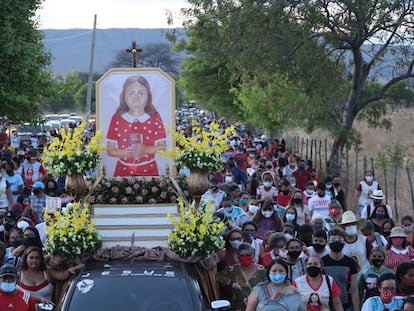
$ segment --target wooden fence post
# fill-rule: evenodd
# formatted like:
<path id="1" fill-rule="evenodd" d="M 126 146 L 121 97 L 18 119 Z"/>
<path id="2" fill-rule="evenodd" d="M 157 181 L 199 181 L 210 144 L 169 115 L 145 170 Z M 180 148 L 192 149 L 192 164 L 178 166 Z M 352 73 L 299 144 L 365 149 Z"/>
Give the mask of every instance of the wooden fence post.
<path id="1" fill-rule="evenodd" d="M 306 159 L 309 159 L 309 140 L 310 139 L 306 138 Z"/>
<path id="2" fill-rule="evenodd" d="M 382 161 L 382 165 L 384 176 L 384 181 L 385 185 L 384 185 L 386 201 L 386 204 L 388 204 L 388 186 L 387 175 L 387 171 L 386 166 L 384 161 Z"/>
<path id="3" fill-rule="evenodd" d="M 406 169 L 408 182 L 409 184 L 411 196 L 412 205 L 412 209 L 414 212 L 414 194 L 412 181 L 410 173 L 410 169 L 408 163 L 407 164 Z"/>
<path id="4" fill-rule="evenodd" d="M 323 168 L 322 167 L 322 140 L 319 140 L 319 167 Z"/>
<path id="5" fill-rule="evenodd" d="M 358 161 L 358 155 L 359 157 L 358 151 L 355 151 L 355 185 L 358 185 L 358 180 L 359 182 L 358 176 L 359 178 L 358 166 L 359 162 Z"/>
<path id="6" fill-rule="evenodd" d="M 347 150 L 346 153 L 346 163 L 345 178 L 346 182 L 345 187 L 345 193 L 348 194 L 349 184 L 348 186 L 349 182 L 349 150 Z"/>
<path id="7" fill-rule="evenodd" d="M 367 156 L 365 155 L 364 154 L 363 159 L 364 175 L 367 170 L 367 166 L 368 168 L 367 163 Z"/>
<path id="8" fill-rule="evenodd" d="M 397 220 L 399 219 L 399 215 L 397 203 L 397 182 L 398 168 L 398 164 L 396 163 L 394 167 L 394 180 L 393 184 L 394 200 L 394 207 L 396 219 Z"/>

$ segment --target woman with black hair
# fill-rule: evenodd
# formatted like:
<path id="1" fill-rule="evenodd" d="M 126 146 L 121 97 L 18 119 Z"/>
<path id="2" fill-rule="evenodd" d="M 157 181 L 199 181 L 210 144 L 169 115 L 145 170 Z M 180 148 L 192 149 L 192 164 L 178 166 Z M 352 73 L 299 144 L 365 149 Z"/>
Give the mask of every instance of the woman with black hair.
<path id="1" fill-rule="evenodd" d="M 257 285 L 253 289 L 252 293 L 248 296 L 246 311 L 301 311 L 305 310 L 302 304 L 300 294 L 295 287 L 291 286 L 287 278 L 288 272 L 288 267 L 285 261 L 277 259 L 270 263 L 267 269 L 267 277 L 268 281 Z"/>
<path id="2" fill-rule="evenodd" d="M 388 211 L 385 204 L 378 204 L 380 205 L 376 205 L 373 211 L 369 217 L 368 219 L 369 219 L 374 226 L 374 231 L 377 232 L 381 232 L 381 229 L 383 224 L 386 219 L 390 219 L 390 217 L 388 213 Z"/>
<path id="3" fill-rule="evenodd" d="M 402 311 L 414 311 L 414 297 L 407 297 L 403 302 Z"/>
<path id="4" fill-rule="evenodd" d="M 396 277 L 397 285 L 397 290 L 396 295 L 399 296 L 406 297 L 410 296 L 414 296 L 414 263 L 410 261 L 411 262 L 404 262 L 400 264 L 397 268 L 395 273 Z"/>
<path id="5" fill-rule="evenodd" d="M 377 285 L 380 295 L 371 297 L 366 300 L 363 305 L 361 311 L 374 311 L 395 310 L 399 310 L 402 306 L 403 302 L 401 298 L 395 297 L 396 295 L 397 284 L 395 275 L 392 273 L 385 273 L 379 277 Z"/>

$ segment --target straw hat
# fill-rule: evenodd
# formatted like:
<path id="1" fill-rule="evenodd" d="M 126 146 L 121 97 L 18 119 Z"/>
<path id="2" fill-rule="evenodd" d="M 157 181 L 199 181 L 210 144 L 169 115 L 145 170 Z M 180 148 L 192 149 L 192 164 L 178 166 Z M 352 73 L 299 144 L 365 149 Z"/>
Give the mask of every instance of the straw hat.
<path id="1" fill-rule="evenodd" d="M 392 228 L 391 232 L 389 236 L 389 238 L 400 237 L 406 238 L 407 236 L 404 232 L 403 228 L 399 226 L 395 226 L 397 227 Z"/>
<path id="2" fill-rule="evenodd" d="M 364 219 L 357 219 L 355 215 L 352 211 L 345 211 L 342 216 L 341 222 L 339 224 L 344 226 L 347 225 L 355 223 L 357 226 L 358 230 L 360 230 L 365 226 L 366 220 Z"/>
<path id="3" fill-rule="evenodd" d="M 374 190 L 372 194 L 371 195 L 371 199 L 373 199 L 380 200 L 385 199 L 385 195 L 384 195 L 382 190 Z"/>

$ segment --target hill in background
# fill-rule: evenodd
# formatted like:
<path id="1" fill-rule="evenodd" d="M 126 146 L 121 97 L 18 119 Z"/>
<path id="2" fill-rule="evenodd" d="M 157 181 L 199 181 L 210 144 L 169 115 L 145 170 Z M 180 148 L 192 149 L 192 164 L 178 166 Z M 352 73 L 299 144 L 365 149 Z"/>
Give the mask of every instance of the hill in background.
<path id="1" fill-rule="evenodd" d="M 93 31 L 89 29 L 64 29 L 62 30 L 48 29 L 43 30 L 45 37 L 43 41 L 46 50 L 52 52 L 52 69 L 54 73 L 64 75 L 69 72 L 76 70 L 80 72 L 88 72 L 89 68 Z M 130 29 L 97 29 L 96 34 L 93 72 L 98 72 L 103 73 L 105 69 L 111 62 L 119 51 L 130 47 L 133 40 L 137 42 L 138 47 L 142 47 L 150 43 L 157 43 L 168 42 L 165 37 L 166 32 L 171 29 Z M 184 29 L 178 29 L 178 33 L 184 36 Z"/>

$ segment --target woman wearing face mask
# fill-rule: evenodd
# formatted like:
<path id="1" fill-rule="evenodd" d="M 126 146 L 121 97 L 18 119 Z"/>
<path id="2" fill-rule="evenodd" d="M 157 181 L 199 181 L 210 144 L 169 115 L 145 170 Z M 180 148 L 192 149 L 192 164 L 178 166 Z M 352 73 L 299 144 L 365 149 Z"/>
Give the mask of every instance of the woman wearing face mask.
<path id="1" fill-rule="evenodd" d="M 372 249 L 370 256 L 370 260 L 371 266 L 367 269 L 363 270 L 360 275 L 358 281 L 358 286 L 359 294 L 362 303 L 367 299 L 374 296 L 378 296 L 379 294 L 377 284 L 378 286 L 378 278 L 382 275 L 386 273 L 393 273 L 392 270 L 384 266 L 385 256 L 386 258 L 386 252 L 384 247 L 379 246 Z"/>
<path id="2" fill-rule="evenodd" d="M 395 310 L 400 310 L 403 304 L 402 299 L 395 297 L 397 287 L 395 275 L 392 273 L 387 273 L 380 276 L 377 287 L 380 295 L 368 298 L 363 305 L 361 311 L 372 311 Z"/>
<path id="3" fill-rule="evenodd" d="M 331 310 L 336 311 L 343 311 L 343 307 L 340 300 L 340 294 L 341 292 L 338 286 L 332 277 L 324 275 L 323 263 L 320 257 L 312 256 L 306 259 L 306 274 L 296 279 L 292 285 L 300 292 L 302 299 L 302 303 L 306 310 L 314 310 L 327 311 Z M 310 305 L 311 296 L 316 294 L 319 297 L 317 309 Z"/>
<path id="4" fill-rule="evenodd" d="M 246 301 L 251 292 L 253 287 L 257 285 L 257 284 L 266 280 L 266 271 L 264 267 L 254 262 L 254 249 L 248 243 L 242 243 L 238 248 L 238 254 L 241 262 L 232 266 L 228 266 L 217 274 L 217 281 L 221 284 L 232 286 L 232 309 L 243 311 L 246 309 Z"/>
<path id="5" fill-rule="evenodd" d="M 288 224 L 293 226 L 293 229 L 294 233 L 291 237 L 296 236 L 296 232 L 300 232 L 299 231 L 301 227 L 297 222 L 297 212 L 296 208 L 291 206 L 287 208 L 284 215 L 282 219 L 285 225 Z"/>
<path id="6" fill-rule="evenodd" d="M 15 249 L 12 253 L 13 256 L 22 256 L 23 252 L 29 247 L 33 246 L 37 247 L 41 249 L 43 248 L 43 245 L 40 239 L 40 236 L 38 231 L 35 227 L 31 226 L 30 226 L 23 230 L 23 243 Z"/>
<path id="7" fill-rule="evenodd" d="M 378 183 L 378 182 L 373 179 L 375 179 L 373 171 L 369 170 L 366 170 L 364 180 L 359 183 L 356 190 L 356 195 L 358 202 L 358 214 L 361 215 L 362 209 L 371 203 L 369 196 L 375 190 L 380 190 L 382 189 Z"/>
<path id="8" fill-rule="evenodd" d="M 220 261 L 218 269 L 223 269 L 227 266 L 230 266 L 239 263 L 239 259 L 237 249 L 243 242 L 242 232 L 241 229 L 236 227 L 230 230 L 225 237 L 225 248 L 219 255 Z"/>
<path id="9" fill-rule="evenodd" d="M 293 207 L 296 211 L 296 216 L 295 220 L 298 225 L 302 225 L 306 223 L 309 223 L 310 217 L 310 213 L 308 209 L 304 204 L 303 200 L 303 196 L 302 192 L 298 191 L 296 191 L 293 195 L 290 203 L 290 207 Z"/>
<path id="10" fill-rule="evenodd" d="M 402 218 L 401 223 L 401 224 L 405 234 L 407 235 L 407 239 L 412 247 L 413 246 L 414 246 L 413 222 L 413 217 L 410 215 L 406 215 Z"/>
<path id="11" fill-rule="evenodd" d="M 336 225 L 340 223 L 342 216 L 343 211 L 342 206 L 340 202 L 336 200 L 332 200 L 329 204 L 328 206 L 329 212 L 329 216 L 325 219 L 326 227 L 328 231 L 334 227 Z"/>
<path id="12" fill-rule="evenodd" d="M 22 254 L 21 247 L 24 243 L 23 235 L 23 231 L 20 229 L 15 227 L 10 230 L 10 236 L 9 234 L 10 240 L 10 247 L 6 248 L 6 252 L 5 257 L 15 256 L 19 256 L 15 254 Z"/>
<path id="13" fill-rule="evenodd" d="M 390 217 L 387 210 L 386 206 L 383 204 L 378 204 L 380 205 L 376 205 L 369 219 L 373 224 L 374 226 L 374 231 L 376 232 L 380 232 L 381 230 L 382 225 L 386 219 L 389 219 Z"/>
<path id="14" fill-rule="evenodd" d="M 260 256 L 264 254 L 264 248 L 262 245 L 262 241 L 256 239 L 257 230 L 258 228 L 256 224 L 252 221 L 248 221 L 242 224 L 242 233 L 243 243 L 247 243 L 248 244 L 253 248 L 254 252 L 254 260 L 257 264 L 259 261 Z"/>
<path id="15" fill-rule="evenodd" d="M 277 188 L 273 186 L 273 177 L 271 173 L 272 172 L 267 171 L 263 173 L 261 177 L 262 177 L 263 184 L 257 188 L 256 193 L 256 198 L 259 202 L 265 200 L 263 199 L 268 198 L 272 200 L 272 202 L 277 202 L 278 190 Z"/>
<path id="16" fill-rule="evenodd" d="M 266 197 L 261 204 L 260 210 L 256 214 L 252 219 L 258 226 L 258 230 L 257 237 L 263 240 L 265 233 L 269 231 L 281 232 L 282 226 L 282 222 L 278 214 L 274 209 L 272 200 Z"/>
<path id="17" fill-rule="evenodd" d="M 413 247 L 409 244 L 407 240 L 407 236 L 404 232 L 402 228 L 398 226 L 392 228 L 391 233 L 388 238 L 387 252 L 384 265 L 391 269 L 395 270 L 400 263 L 413 260 L 414 258 L 414 251 Z"/>
<path id="18" fill-rule="evenodd" d="M 301 302 L 301 297 L 296 288 L 290 285 L 287 279 L 288 267 L 286 263 L 280 259 L 271 262 L 267 270 L 267 276 L 268 282 L 260 283 L 254 287 L 252 293 L 248 296 L 246 311 L 303 311 L 305 310 Z"/>
<path id="19" fill-rule="evenodd" d="M 37 212 L 31 207 L 29 198 L 25 195 L 21 195 L 17 198 L 17 202 L 18 202 L 22 205 L 23 209 L 22 217 L 25 217 L 31 219 L 34 224 L 40 223 L 39 222 L 39 218 Z"/>

